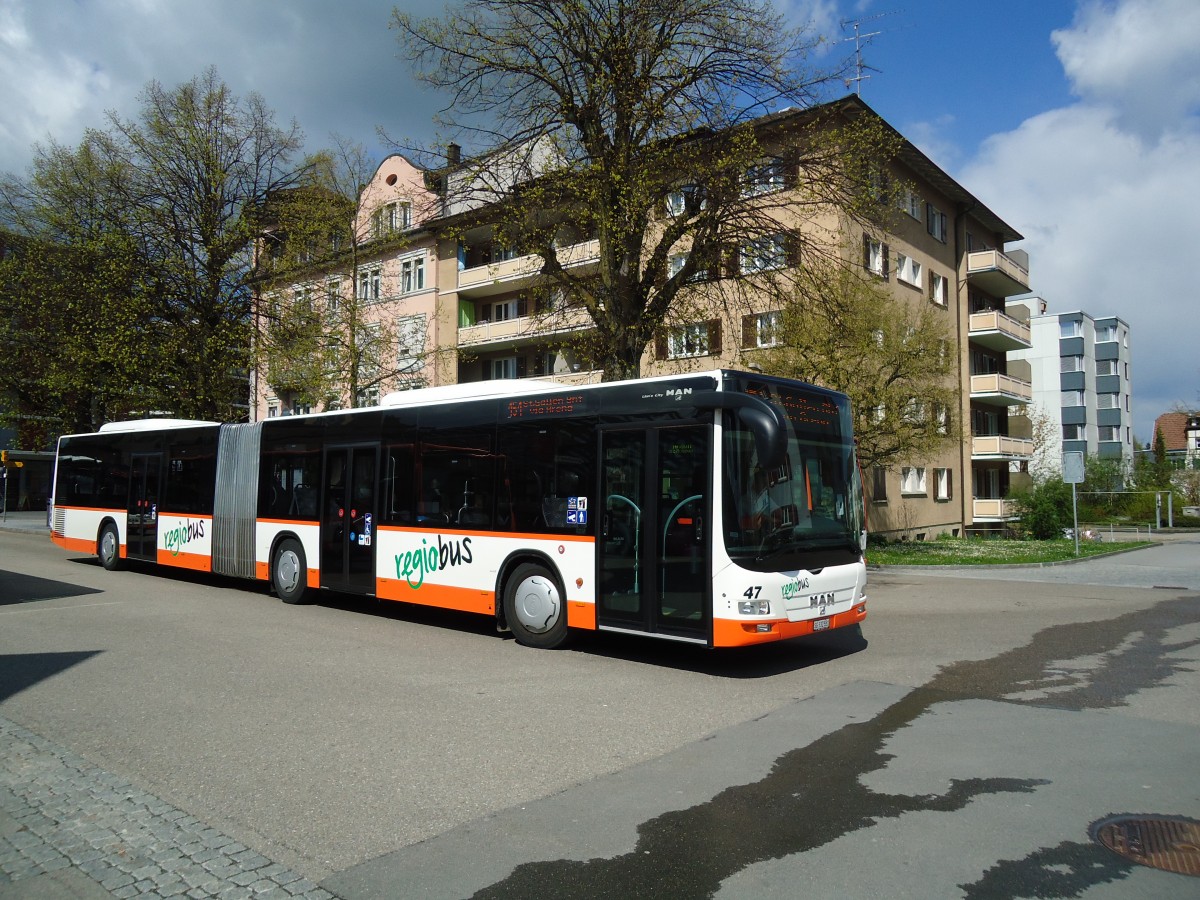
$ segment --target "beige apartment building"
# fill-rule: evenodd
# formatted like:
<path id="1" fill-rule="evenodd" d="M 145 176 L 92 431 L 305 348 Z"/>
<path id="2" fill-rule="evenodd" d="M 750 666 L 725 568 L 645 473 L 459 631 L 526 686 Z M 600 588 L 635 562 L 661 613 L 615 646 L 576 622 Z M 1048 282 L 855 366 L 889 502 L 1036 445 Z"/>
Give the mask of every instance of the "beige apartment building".
<path id="1" fill-rule="evenodd" d="M 931 456 L 864 473 L 870 529 L 894 537 L 931 540 L 939 535 L 1003 530 L 1013 512 L 1007 500 L 1010 473 L 1028 465 L 1033 443 L 1009 435 L 1008 412 L 1031 401 L 1031 384 L 1009 375 L 1007 353 L 1030 347 L 1029 324 L 1005 314 L 1005 299 L 1031 290 L 1025 252 L 1005 249 L 1022 236 L 905 139 L 889 180 L 905 187 L 895 199 L 899 208 L 885 228 L 865 228 L 833 210 L 820 221 L 779 221 L 779 233 L 765 235 L 740 252 L 740 266 L 760 268 L 793 266 L 787 238 L 790 229 L 807 226 L 842 234 L 844 245 L 862 249 L 860 263 L 905 303 L 930 305 L 945 318 L 956 360 L 959 406 L 947 419 L 945 448 Z M 540 378 L 568 384 L 598 382 L 604 377 L 573 338 L 587 334 L 589 315 L 546 286 L 539 255 L 516 253 L 494 241 L 486 224 L 467 231 L 452 226 L 461 212 L 452 196 L 457 148 L 452 147 L 446 169 L 423 174 L 402 157 L 388 157 L 366 188 L 359 226 L 369 235 L 379 211 L 397 203 L 434 210 L 426 218 L 400 219 L 399 233 L 386 232 L 365 247 L 379 284 L 367 279 L 365 290 L 377 319 L 408 324 L 391 330 L 404 336 L 395 352 L 396 372 L 378 383 L 377 391 L 496 379 Z M 754 369 L 762 354 L 774 345 L 779 312 L 765 296 L 759 304 L 713 304 L 712 312 L 669 325 L 646 349 L 641 363 L 645 376 L 722 367 Z M 797 133 L 810 113 L 796 109 L 762 119 L 765 157 L 749 182 L 765 194 L 788 190 L 786 135 Z M 584 273 L 598 262 L 598 241 L 573 229 L 564 223 L 556 241 L 563 264 Z M 334 259 L 304 274 L 303 284 L 331 299 L 352 287 Z M 295 411 L 285 393 L 273 389 L 269 371 L 256 373 L 255 416 L 263 417 Z M 877 115 L 853 95 L 840 101 L 854 115 Z M 411 278 L 413 259 L 424 261 L 420 288 Z M 432 184 L 441 187 L 440 207 L 430 193 Z M 363 290 L 361 264 L 354 290 Z M 683 265 L 685 246 L 671 265 Z M 377 393 L 359 399 L 371 403 Z"/>

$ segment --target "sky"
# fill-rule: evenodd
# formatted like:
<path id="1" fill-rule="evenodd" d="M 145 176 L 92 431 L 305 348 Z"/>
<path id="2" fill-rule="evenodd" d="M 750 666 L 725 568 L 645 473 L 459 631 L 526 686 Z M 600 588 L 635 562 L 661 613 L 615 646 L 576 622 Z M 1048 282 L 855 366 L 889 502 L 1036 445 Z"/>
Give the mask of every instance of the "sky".
<path id="1" fill-rule="evenodd" d="M 1048 302 L 1050 312 L 1084 311 L 1096 317 L 1120 316 L 1131 328 L 1134 435 L 1148 445 L 1156 416 L 1177 406 L 1200 408 L 1200 306 L 1197 302 L 1196 241 L 1200 228 L 1200 3 L 1195 0 L 1014 0 L 992 5 L 945 0 L 777 0 L 778 7 L 824 36 L 829 61 L 855 51 L 853 22 L 860 22 L 864 80 L 836 87 L 835 95 L 859 90 L 864 101 L 1025 238 L 1016 247 L 1029 252 L 1032 290 Z M 436 15 L 443 4 L 405 0 L 0 0 L 0 171 L 25 174 L 36 142 L 76 145 L 86 127 L 106 127 L 106 112 L 136 117 L 139 93 L 151 79 L 171 88 L 212 66 L 237 94 L 260 93 L 283 125 L 295 120 L 307 135 L 309 150 L 329 145 L 334 134 L 380 148 L 379 129 L 403 144 L 430 144 L 437 136 L 431 121 L 443 100 L 419 86 L 397 54 L 396 33 L 388 27 L 393 6 Z"/>

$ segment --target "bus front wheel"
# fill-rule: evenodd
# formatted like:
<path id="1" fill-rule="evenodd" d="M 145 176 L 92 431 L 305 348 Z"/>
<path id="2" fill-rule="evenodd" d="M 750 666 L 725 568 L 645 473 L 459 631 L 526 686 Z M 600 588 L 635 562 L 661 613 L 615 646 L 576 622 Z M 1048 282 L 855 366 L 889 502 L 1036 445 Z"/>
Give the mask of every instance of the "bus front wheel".
<path id="1" fill-rule="evenodd" d="M 272 585 L 280 599 L 285 603 L 294 604 L 303 602 L 307 591 L 307 570 L 305 553 L 301 544 L 296 539 L 286 539 L 279 544 L 275 552 L 271 568 Z"/>
<path id="2" fill-rule="evenodd" d="M 505 584 L 503 604 L 506 621 L 516 640 L 523 645 L 543 649 L 551 649 L 561 646 L 567 638 L 567 617 L 564 598 L 553 575 L 545 568 L 539 565 L 529 563 L 518 566 Z"/>
<path id="3" fill-rule="evenodd" d="M 121 570 L 124 561 L 121 559 L 119 535 L 116 526 L 110 522 L 104 526 L 100 534 L 97 546 L 97 556 L 102 566 L 109 571 Z"/>

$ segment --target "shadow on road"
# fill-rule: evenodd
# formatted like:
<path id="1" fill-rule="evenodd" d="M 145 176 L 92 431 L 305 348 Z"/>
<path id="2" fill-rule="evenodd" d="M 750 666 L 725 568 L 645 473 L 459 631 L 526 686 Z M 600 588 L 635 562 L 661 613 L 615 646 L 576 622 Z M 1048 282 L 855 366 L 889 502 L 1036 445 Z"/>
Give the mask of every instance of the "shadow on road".
<path id="1" fill-rule="evenodd" d="M 56 675 L 97 655 L 103 651 L 80 651 L 76 652 L 0 655 L 0 702 L 22 691 Z"/>
<path id="2" fill-rule="evenodd" d="M 103 593 L 102 590 L 0 569 L 0 606 L 17 604 Z"/>

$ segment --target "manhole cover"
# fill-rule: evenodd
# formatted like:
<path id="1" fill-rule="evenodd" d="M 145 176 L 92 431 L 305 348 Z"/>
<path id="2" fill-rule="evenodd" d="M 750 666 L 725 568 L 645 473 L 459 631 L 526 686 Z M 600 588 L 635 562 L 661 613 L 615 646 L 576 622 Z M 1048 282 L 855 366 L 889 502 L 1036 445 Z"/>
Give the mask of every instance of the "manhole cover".
<path id="1" fill-rule="evenodd" d="M 1187 818 L 1171 816 L 1154 816 L 1125 814 L 1109 817 L 1093 823 L 1089 829 L 1090 836 L 1104 847 L 1135 863 L 1185 875 L 1200 876 L 1200 822 Z"/>

